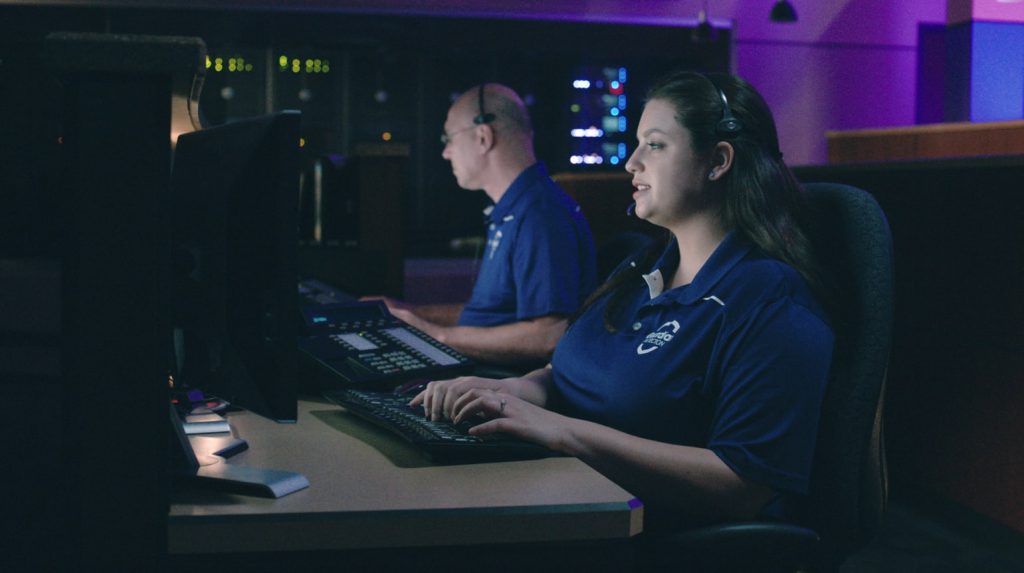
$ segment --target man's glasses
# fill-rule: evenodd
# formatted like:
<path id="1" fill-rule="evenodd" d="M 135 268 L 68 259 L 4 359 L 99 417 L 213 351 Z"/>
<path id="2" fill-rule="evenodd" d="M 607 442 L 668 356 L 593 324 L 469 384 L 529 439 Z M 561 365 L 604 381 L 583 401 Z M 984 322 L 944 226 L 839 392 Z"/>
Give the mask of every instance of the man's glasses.
<path id="1" fill-rule="evenodd" d="M 476 125 L 471 125 L 471 126 L 461 129 L 455 131 L 450 133 L 443 132 L 440 136 L 440 141 L 442 145 L 447 146 L 454 136 L 460 133 L 467 131 L 476 127 Z"/>

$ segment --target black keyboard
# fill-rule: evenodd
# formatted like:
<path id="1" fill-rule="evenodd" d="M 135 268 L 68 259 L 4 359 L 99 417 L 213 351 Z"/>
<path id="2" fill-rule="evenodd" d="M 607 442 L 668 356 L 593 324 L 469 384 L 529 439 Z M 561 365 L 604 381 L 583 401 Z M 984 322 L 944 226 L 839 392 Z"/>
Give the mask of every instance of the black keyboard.
<path id="1" fill-rule="evenodd" d="M 377 392 L 349 389 L 330 390 L 324 394 L 327 399 L 345 408 L 351 413 L 401 436 L 437 463 L 462 463 L 516 460 L 546 457 L 554 455 L 553 451 L 532 442 L 504 437 L 500 435 L 474 436 L 467 433 L 474 423 L 464 423 L 435 422 L 425 418 L 422 409 L 409 407 L 408 402 L 411 397 L 385 392 Z"/>

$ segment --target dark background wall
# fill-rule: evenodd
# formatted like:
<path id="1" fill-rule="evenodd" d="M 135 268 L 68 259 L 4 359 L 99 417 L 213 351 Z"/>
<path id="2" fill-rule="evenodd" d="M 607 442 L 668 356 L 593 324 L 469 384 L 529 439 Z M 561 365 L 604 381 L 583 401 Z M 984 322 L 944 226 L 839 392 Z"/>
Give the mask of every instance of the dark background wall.
<path id="1" fill-rule="evenodd" d="M 304 156 L 308 169 L 320 157 L 351 158 L 368 146 L 387 146 L 406 156 L 400 214 L 407 256 L 448 255 L 450 239 L 481 233 L 480 211 L 487 203 L 483 194 L 459 190 L 440 154 L 439 136 L 449 102 L 463 90 L 486 80 L 506 83 L 521 93 L 530 105 L 537 133 L 537 152 L 553 173 L 575 169 L 569 162 L 571 81 L 582 69 L 608 66 L 628 68 L 629 120 L 636 121 L 645 85 L 675 66 L 719 71 L 729 68 L 730 40 L 728 30 L 722 30 L 711 43 L 695 44 L 688 28 L 645 25 L 330 13 L 162 9 L 2 7 L 0 22 L 0 106 L 11 118 L 0 137 L 0 148 L 18 169 L 3 169 L 3 186 L 16 196 L 21 212 L 46 210 L 45 200 L 35 190 L 45 187 L 48 155 L 57 126 L 47 101 L 52 87 L 38 71 L 38 42 L 45 33 L 58 30 L 114 33 L 198 36 L 206 42 L 211 58 L 199 106 L 207 123 L 214 124 L 281 109 L 299 109 L 303 112 Z M 230 61 L 240 62 L 241 71 L 228 71 Z M 299 74 L 290 69 L 293 60 L 301 61 Z M 222 60 L 224 71 L 216 71 L 216 60 Z"/>

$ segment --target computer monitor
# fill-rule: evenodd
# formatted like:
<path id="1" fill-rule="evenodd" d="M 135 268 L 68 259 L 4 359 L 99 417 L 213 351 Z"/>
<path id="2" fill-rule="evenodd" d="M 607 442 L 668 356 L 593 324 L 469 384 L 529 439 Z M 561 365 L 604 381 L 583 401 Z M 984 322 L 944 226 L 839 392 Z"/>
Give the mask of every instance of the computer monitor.
<path id="1" fill-rule="evenodd" d="M 174 151 L 170 199 L 172 289 L 171 302 L 174 330 L 172 365 L 176 388 L 199 390 L 278 421 L 295 421 L 297 416 L 296 389 L 297 362 L 296 337 L 298 311 L 296 258 L 299 179 L 299 111 L 286 111 L 238 121 L 181 135 Z"/>

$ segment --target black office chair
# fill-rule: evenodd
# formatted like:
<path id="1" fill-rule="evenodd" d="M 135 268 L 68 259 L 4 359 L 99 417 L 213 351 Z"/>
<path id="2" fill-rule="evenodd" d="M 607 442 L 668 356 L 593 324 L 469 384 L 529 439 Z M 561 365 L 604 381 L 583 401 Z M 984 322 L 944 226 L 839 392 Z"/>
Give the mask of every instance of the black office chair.
<path id="1" fill-rule="evenodd" d="M 877 530 L 887 502 L 887 482 L 882 425 L 884 389 L 893 328 L 893 258 L 890 232 L 885 215 L 873 197 L 863 190 L 842 184 L 814 183 L 804 186 L 811 216 L 807 230 L 827 277 L 836 288 L 837 340 L 831 376 L 823 407 L 816 455 L 812 472 L 808 509 L 811 523 L 808 528 L 776 523 L 728 523 L 679 532 L 657 540 L 658 563 L 664 564 L 668 554 L 677 571 L 814 571 L 835 572 L 846 558 L 869 541 Z"/>

